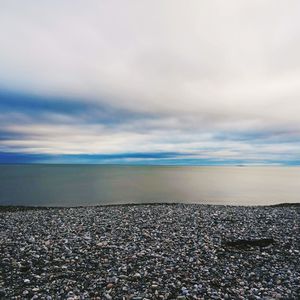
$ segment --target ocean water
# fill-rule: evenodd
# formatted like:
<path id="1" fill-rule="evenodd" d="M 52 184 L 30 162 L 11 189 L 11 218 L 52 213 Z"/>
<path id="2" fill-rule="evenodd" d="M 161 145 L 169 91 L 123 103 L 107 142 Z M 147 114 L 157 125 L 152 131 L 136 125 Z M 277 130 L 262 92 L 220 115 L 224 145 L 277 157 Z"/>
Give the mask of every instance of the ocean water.
<path id="1" fill-rule="evenodd" d="M 92 165 L 0 165 L 0 205 L 65 206 L 77 206 L 110 204 L 171 202 L 236 205 L 271 205 L 269 204 L 300 202 L 300 167 L 221 167 L 175 166 L 114 166 Z"/>

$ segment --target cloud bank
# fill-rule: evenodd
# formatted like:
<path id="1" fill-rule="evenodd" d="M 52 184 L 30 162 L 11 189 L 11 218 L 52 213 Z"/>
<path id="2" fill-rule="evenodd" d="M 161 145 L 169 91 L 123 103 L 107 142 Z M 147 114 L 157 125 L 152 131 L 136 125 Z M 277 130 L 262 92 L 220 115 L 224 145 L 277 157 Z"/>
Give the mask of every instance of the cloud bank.
<path id="1" fill-rule="evenodd" d="M 32 1 L 21 2 L 12 0 L 1 1 L 0 23 L 0 162 L 67 162 L 187 164 L 299 164 L 300 132 L 300 2 L 295 0 L 275 3 L 271 0 L 217 1 L 145 1 L 141 0 L 121 1 Z"/>

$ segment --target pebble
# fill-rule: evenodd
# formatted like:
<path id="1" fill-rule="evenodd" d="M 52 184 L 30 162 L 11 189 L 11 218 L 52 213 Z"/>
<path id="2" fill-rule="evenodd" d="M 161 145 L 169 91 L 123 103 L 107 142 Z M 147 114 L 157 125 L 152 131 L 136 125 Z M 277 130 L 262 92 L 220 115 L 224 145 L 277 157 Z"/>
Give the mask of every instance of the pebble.
<path id="1" fill-rule="evenodd" d="M 112 299 L 112 296 L 111 296 L 107 293 L 104 294 L 105 299 L 110 300 Z"/>
<path id="2" fill-rule="evenodd" d="M 69 208 L 28 209 L 16 208 L 0 210 L 0 227 L 1 233 L 0 254 L 1 270 L 3 275 L 0 279 L 0 299 L 107 299 L 130 299 L 134 300 L 155 299 L 299 299 L 300 276 L 299 239 L 299 207 L 243 207 L 183 204 L 169 205 L 129 205 Z"/>

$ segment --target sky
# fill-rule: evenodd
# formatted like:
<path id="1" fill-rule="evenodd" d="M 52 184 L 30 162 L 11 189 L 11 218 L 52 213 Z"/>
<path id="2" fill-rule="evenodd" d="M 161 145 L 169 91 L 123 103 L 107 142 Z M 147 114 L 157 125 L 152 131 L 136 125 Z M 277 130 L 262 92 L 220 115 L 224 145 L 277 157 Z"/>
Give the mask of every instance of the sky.
<path id="1" fill-rule="evenodd" d="M 170 0 L 79 0 L 30 0 L 24 1 L 0 0 L 0 163 L 71 163 L 213 165 L 260 164 L 300 165 L 300 0 L 277 1 L 271 0 L 188 0 L 184 1 Z"/>

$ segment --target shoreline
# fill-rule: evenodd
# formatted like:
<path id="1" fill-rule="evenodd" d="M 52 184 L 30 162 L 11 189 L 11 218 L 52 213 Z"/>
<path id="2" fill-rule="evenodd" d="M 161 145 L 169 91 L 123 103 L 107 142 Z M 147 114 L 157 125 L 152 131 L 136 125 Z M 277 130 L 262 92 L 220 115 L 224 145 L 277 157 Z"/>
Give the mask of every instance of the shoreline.
<path id="1" fill-rule="evenodd" d="M 290 206 L 229 206 L 198 204 L 161 204 L 155 203 L 63 208 L 8 208 L 0 211 L 1 242 L 0 247 L 0 298 L 11 299 L 89 299 L 110 300 L 115 299 L 134 300 L 159 299 L 163 300 L 174 299 L 297 299 L 300 293 L 299 204 Z"/>
<path id="2" fill-rule="evenodd" d="M 119 207 L 134 206 L 159 206 L 163 205 L 166 206 L 187 205 L 210 206 L 225 207 L 223 208 L 232 207 L 243 207 L 254 208 L 258 207 L 263 208 L 278 208 L 283 207 L 281 208 L 288 207 L 286 208 L 293 207 L 300 207 L 300 203 L 282 203 L 267 205 L 232 205 L 218 204 L 198 203 L 194 203 L 172 202 L 159 202 L 155 203 L 149 202 L 143 203 L 137 203 L 115 204 L 106 204 L 92 205 L 82 206 L 84 205 L 76 206 L 34 206 L 28 205 L 0 205 L 0 213 L 3 212 L 19 211 L 36 210 L 62 209 L 90 208 L 107 207 L 116 207 L 121 206 Z"/>

